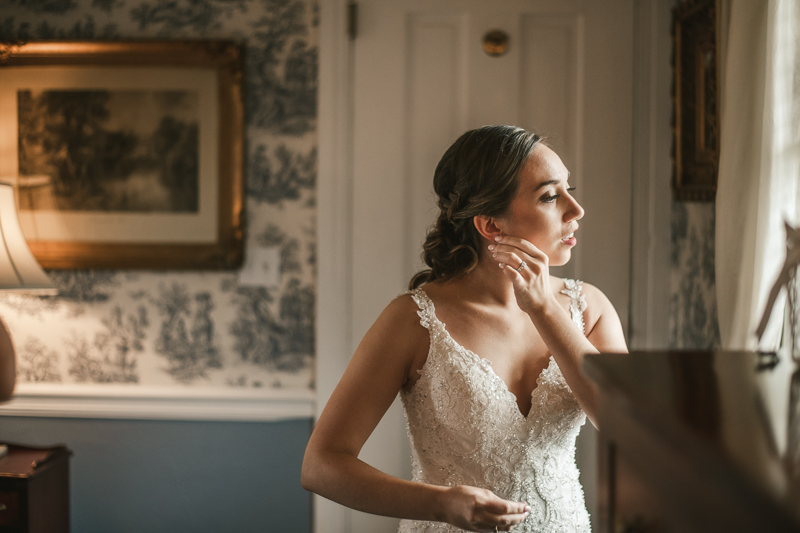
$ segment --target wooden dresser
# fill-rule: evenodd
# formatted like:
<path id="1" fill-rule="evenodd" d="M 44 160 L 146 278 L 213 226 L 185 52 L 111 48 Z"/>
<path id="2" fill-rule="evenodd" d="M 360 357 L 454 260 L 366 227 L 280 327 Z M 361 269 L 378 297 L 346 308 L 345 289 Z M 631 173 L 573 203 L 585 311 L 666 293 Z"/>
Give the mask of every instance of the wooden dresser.
<path id="1" fill-rule="evenodd" d="M 649 352 L 587 356 L 584 369 L 599 387 L 598 420 L 601 431 L 599 513 L 600 533 L 662 533 L 683 532 L 800 533 L 800 373 L 791 360 L 745 352 Z"/>
<path id="2" fill-rule="evenodd" d="M 48 448 L 36 448 L 14 445 L 9 445 L 8 455 L 0 459 L 0 533 L 55 533 L 70 532 L 69 506 L 69 482 L 68 463 L 70 452 L 63 446 Z"/>

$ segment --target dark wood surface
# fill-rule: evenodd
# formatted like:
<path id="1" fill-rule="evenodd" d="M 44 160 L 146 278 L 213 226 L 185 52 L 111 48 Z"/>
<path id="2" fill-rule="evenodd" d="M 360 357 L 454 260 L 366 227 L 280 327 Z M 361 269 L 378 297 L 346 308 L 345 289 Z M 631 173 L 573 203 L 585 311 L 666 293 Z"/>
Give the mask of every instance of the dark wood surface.
<path id="1" fill-rule="evenodd" d="M 55 533 L 70 532 L 69 504 L 69 450 L 63 446 L 39 448 L 16 445 L 9 445 L 9 453 L 0 460 L 0 533 Z"/>
<path id="2" fill-rule="evenodd" d="M 799 446 L 800 374 L 790 359 L 775 366 L 775 359 L 750 352 L 646 352 L 626 354 L 603 354 L 586 357 L 585 371 L 599 386 L 598 418 L 601 434 L 600 474 L 600 524 L 603 533 L 672 532 L 800 532 L 800 451 Z"/>

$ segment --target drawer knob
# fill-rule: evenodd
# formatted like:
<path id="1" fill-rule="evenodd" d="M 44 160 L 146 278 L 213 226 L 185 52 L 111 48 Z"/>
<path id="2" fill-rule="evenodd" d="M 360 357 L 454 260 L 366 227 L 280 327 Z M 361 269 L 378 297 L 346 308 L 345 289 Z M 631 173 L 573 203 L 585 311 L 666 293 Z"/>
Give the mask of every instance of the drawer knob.
<path id="1" fill-rule="evenodd" d="M 3 512 L 7 510 L 7 505 L 3 503 L 0 503 L 0 512 Z"/>

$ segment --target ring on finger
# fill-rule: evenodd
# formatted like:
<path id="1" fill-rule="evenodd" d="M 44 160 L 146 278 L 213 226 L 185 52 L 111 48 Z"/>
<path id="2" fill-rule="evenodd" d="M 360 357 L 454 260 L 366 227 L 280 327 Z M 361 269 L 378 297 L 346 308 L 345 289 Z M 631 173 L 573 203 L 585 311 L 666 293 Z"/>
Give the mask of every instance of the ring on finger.
<path id="1" fill-rule="evenodd" d="M 521 272 L 527 265 L 527 263 L 523 260 L 518 268 L 516 269 L 518 273 L 522 273 Z"/>

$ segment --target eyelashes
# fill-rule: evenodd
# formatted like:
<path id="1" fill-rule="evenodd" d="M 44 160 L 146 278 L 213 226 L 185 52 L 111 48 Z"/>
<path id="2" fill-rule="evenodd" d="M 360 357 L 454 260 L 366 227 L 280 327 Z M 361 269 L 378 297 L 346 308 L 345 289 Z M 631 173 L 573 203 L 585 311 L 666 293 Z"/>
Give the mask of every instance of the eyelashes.
<path id="1" fill-rule="evenodd" d="M 560 194 L 555 194 L 553 195 L 545 196 L 541 198 L 541 202 L 542 201 L 546 203 L 551 203 L 561 196 Z M 568 187 L 566 190 L 571 193 L 576 190 L 576 187 Z"/>

